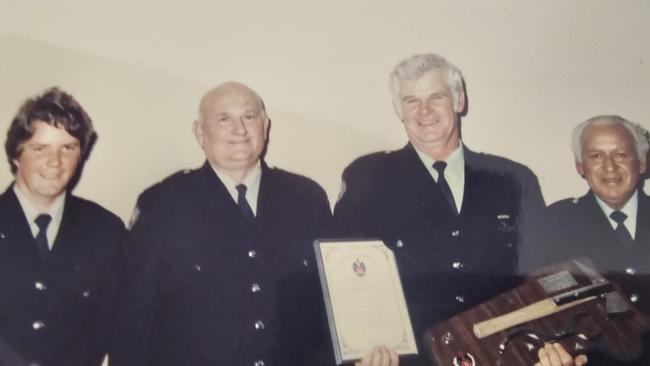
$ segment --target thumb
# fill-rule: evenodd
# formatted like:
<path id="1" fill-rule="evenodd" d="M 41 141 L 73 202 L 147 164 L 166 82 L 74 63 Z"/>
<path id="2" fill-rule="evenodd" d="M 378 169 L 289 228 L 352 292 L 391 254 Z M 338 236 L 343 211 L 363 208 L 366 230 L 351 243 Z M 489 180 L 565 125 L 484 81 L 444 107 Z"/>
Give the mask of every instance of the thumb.
<path id="1" fill-rule="evenodd" d="M 576 357 L 574 362 L 575 366 L 582 366 L 587 364 L 588 360 L 587 356 L 585 355 L 580 355 Z"/>

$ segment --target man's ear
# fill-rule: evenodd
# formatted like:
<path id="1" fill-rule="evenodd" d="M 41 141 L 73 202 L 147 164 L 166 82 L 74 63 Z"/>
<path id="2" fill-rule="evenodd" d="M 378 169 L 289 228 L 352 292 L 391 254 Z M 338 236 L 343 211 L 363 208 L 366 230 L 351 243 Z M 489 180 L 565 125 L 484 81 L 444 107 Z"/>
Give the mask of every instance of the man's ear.
<path id="1" fill-rule="evenodd" d="M 204 145 L 203 140 L 203 129 L 202 122 L 198 119 L 194 121 L 192 128 L 194 134 L 197 142 L 202 149 Z"/>
<path id="2" fill-rule="evenodd" d="M 264 141 L 268 141 L 269 134 L 271 122 L 271 119 L 267 116 L 266 115 L 263 123 L 264 135 Z"/>
<path id="3" fill-rule="evenodd" d="M 584 178 L 584 169 L 583 164 L 577 161 L 575 161 L 575 164 L 576 170 L 580 176 Z"/>
<path id="4" fill-rule="evenodd" d="M 639 171 L 640 174 L 644 174 L 646 172 L 647 166 L 647 160 L 648 159 L 644 158 L 640 160 L 640 164 Z"/>
<path id="5" fill-rule="evenodd" d="M 461 112 L 462 114 L 465 108 L 465 93 L 463 92 L 462 91 L 459 95 L 456 105 L 454 109 L 455 112 L 460 114 Z"/>

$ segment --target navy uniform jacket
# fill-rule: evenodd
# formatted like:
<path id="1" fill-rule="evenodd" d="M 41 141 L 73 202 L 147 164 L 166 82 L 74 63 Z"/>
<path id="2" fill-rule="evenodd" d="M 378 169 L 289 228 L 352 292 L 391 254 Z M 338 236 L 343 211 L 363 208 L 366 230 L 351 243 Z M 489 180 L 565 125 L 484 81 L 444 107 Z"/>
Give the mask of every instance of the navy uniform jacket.
<path id="1" fill-rule="evenodd" d="M 34 364 L 58 366 L 74 366 L 99 365 L 106 351 L 106 343 L 111 323 L 117 281 L 116 277 L 121 260 L 121 239 L 124 233 L 124 225 L 119 218 L 96 204 L 67 194 L 61 224 L 51 252 L 45 262 L 40 256 L 33 236 L 18 200 L 11 186 L 0 198 L 0 337 L 1 349 L 6 350 L 0 356 L 0 364 L 22 365 L 16 361 L 8 361 L 4 356 Z"/>
<path id="2" fill-rule="evenodd" d="M 111 356 L 111 365 L 238 365 L 259 366 L 307 364 L 321 338 L 328 335 L 319 328 L 323 310 L 312 244 L 332 218 L 327 198 L 321 187 L 311 180 L 282 170 L 269 168 L 263 162 L 256 218 L 252 224 L 247 221 L 207 161 L 201 169 L 178 173 L 145 191 L 138 200 L 139 215 L 130 233 L 125 284 L 115 338 L 115 351 Z"/>
<path id="3" fill-rule="evenodd" d="M 650 198 L 643 191 L 639 189 L 635 243 L 630 247 L 626 247 L 619 243 L 605 214 L 597 203 L 594 193 L 590 192 L 578 199 L 565 199 L 550 205 L 548 209 L 549 223 L 549 239 L 546 246 L 538 248 L 538 259 L 542 265 L 583 257 L 589 257 L 601 273 L 607 278 L 619 284 L 627 296 L 636 300 L 636 304 L 640 310 L 650 314 Z M 607 360 L 597 355 L 590 356 L 589 365 L 616 365 L 615 361 Z M 635 365 L 650 365 L 650 336 L 646 336 L 644 358 Z"/>
<path id="4" fill-rule="evenodd" d="M 420 340 L 423 331 L 428 327 L 505 291 L 517 284 L 518 249 L 523 233 L 531 227 L 537 215 L 541 215 L 544 204 L 537 179 L 527 167 L 502 158 L 472 152 L 465 148 L 465 181 L 463 202 L 458 218 L 453 214 L 443 195 L 421 161 L 411 144 L 400 150 L 386 153 L 376 153 L 357 159 L 344 171 L 342 193 L 334 211 L 334 224 L 339 235 L 350 237 L 377 237 L 382 239 L 395 254 L 416 339 Z M 424 351 L 420 342 L 418 359 L 404 359 L 402 364 L 428 365 Z"/>

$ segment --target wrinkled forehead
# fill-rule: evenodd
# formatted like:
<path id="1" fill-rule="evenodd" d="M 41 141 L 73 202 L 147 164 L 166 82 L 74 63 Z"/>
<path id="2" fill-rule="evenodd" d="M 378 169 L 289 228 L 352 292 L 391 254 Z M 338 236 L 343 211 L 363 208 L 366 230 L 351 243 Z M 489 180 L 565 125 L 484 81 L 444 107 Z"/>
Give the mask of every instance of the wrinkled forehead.
<path id="1" fill-rule="evenodd" d="M 225 112 L 237 110 L 249 110 L 262 113 L 263 107 L 261 98 L 251 89 L 241 84 L 227 84 L 218 87 L 212 90 L 203 97 L 200 106 L 200 113 L 204 116 Z"/>
<path id="2" fill-rule="evenodd" d="M 400 88 L 400 97 L 411 95 L 414 96 L 425 96 L 439 92 L 449 92 L 450 90 L 447 80 L 441 69 L 435 68 L 426 72 L 414 79 L 400 79 L 399 84 Z"/>
<path id="3" fill-rule="evenodd" d="M 597 123 L 586 127 L 583 132 L 581 137 L 581 141 L 583 148 L 594 148 L 600 146 L 604 147 L 607 146 L 632 150 L 636 150 L 634 136 L 623 125 L 615 123 Z"/>

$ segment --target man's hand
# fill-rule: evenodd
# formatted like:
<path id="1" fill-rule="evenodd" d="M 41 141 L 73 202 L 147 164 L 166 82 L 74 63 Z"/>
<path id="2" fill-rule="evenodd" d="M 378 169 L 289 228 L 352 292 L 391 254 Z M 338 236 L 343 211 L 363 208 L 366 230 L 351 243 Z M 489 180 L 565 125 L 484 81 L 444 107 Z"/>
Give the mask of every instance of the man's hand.
<path id="1" fill-rule="evenodd" d="M 389 348 L 385 346 L 377 346 L 371 351 L 367 354 L 359 361 L 355 363 L 355 366 L 399 366 L 399 359 L 397 354 L 394 350 Z"/>
<path id="2" fill-rule="evenodd" d="M 534 366 L 582 366 L 587 364 L 588 358 L 584 355 L 579 355 L 574 360 L 560 343 L 546 343 L 544 347 L 540 348 L 538 352 L 539 360 Z"/>

